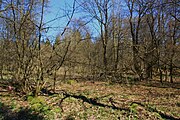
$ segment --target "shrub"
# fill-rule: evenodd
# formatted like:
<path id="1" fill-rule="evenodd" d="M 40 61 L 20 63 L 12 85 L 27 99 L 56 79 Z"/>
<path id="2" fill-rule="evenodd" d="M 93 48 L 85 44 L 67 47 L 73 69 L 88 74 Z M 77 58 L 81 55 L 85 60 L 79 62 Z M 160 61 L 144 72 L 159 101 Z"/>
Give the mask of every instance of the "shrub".
<path id="1" fill-rule="evenodd" d="M 72 80 L 67 80 L 67 84 L 73 85 L 73 84 L 77 83 L 77 81 L 75 80 L 70 79 Z"/>

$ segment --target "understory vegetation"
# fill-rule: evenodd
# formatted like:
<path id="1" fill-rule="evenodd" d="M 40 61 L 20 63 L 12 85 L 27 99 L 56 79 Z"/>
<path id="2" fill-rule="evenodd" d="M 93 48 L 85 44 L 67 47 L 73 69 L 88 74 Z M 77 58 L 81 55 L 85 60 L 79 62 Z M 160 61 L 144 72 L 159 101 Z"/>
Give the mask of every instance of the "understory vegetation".
<path id="1" fill-rule="evenodd" d="M 84 82 L 80 81 L 72 84 L 64 83 L 60 84 L 57 89 L 57 93 L 50 96 L 47 94 L 41 95 L 37 97 L 34 97 L 30 95 L 18 97 L 15 93 L 10 93 L 1 88 L 0 96 L 0 118 L 5 120 L 12 119 L 19 120 L 24 119 L 37 120 L 48 119 L 46 120 L 56 119 L 73 120 L 86 119 L 90 120 L 98 119 L 107 120 L 111 119 L 118 120 L 118 119 L 125 120 L 130 119 L 128 120 L 142 119 L 140 120 L 151 119 L 153 120 L 158 119 L 162 120 L 166 119 L 177 120 L 180 118 L 180 102 L 179 85 L 173 85 L 174 87 L 163 85 L 158 86 L 160 87 L 149 87 L 147 82 L 145 86 L 143 83 L 137 85 L 133 84 L 115 84 L 104 82 Z M 152 83 L 156 85 L 158 83 Z"/>

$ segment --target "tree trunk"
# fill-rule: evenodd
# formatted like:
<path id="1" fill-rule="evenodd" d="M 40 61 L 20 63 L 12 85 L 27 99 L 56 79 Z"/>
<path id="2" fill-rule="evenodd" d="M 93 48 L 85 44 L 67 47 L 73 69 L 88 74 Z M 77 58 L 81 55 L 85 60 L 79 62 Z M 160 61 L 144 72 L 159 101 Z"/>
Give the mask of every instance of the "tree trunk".
<path id="1" fill-rule="evenodd" d="M 170 74 L 170 82 L 173 83 L 173 67 L 172 63 L 173 65 L 172 60 L 171 58 L 170 65 L 170 69 L 169 67 L 170 72 L 169 76 Z"/>
<path id="2" fill-rule="evenodd" d="M 2 81 L 3 79 L 3 65 L 1 65 L 0 74 Z"/>
<path id="3" fill-rule="evenodd" d="M 162 75 L 162 71 L 163 70 L 159 69 L 160 73 L 160 82 L 162 83 L 163 82 Z"/>
<path id="4" fill-rule="evenodd" d="M 55 94 L 56 86 L 56 80 L 57 78 L 56 73 L 56 69 L 54 72 L 53 81 L 54 79 L 53 84 L 53 91 Z"/>

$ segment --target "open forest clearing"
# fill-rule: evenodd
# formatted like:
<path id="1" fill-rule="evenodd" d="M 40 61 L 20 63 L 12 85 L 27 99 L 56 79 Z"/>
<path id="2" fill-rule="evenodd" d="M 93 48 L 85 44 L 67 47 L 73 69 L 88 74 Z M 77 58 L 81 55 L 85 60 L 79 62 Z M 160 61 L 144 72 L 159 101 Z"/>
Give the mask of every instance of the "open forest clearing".
<path id="1" fill-rule="evenodd" d="M 166 84 L 162 84 L 158 82 L 153 83 L 148 85 L 148 83 L 145 84 L 141 82 L 136 84 L 116 84 L 105 82 L 87 82 L 71 80 L 69 82 L 58 84 L 56 91 L 57 94 L 47 95 L 49 94 L 40 95 L 37 97 L 33 97 L 29 95 L 19 97 L 14 93 L 0 87 L 0 119 L 9 120 L 39 120 L 43 119 L 66 120 L 114 120 L 136 120 L 134 119 L 143 120 L 147 120 L 145 119 L 154 120 L 176 120 L 180 119 L 180 84 L 174 84 L 171 87 L 170 83 Z M 152 87 L 154 83 L 157 86 Z"/>

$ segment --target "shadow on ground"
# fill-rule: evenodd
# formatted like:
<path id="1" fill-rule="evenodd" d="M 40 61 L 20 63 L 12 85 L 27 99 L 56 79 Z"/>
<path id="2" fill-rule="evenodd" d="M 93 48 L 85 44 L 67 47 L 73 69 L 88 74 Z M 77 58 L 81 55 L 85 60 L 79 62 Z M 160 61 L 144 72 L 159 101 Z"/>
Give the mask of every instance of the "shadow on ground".
<path id="1" fill-rule="evenodd" d="M 62 104 L 62 102 L 67 98 L 72 97 L 76 99 L 79 99 L 83 101 L 83 103 L 85 102 L 93 105 L 96 106 L 109 108 L 122 111 L 125 111 L 129 113 L 131 112 L 131 109 L 128 107 L 124 108 L 118 107 L 113 103 L 117 103 L 111 98 L 109 98 L 109 103 L 110 101 L 111 105 L 104 104 L 97 101 L 97 100 L 101 98 L 90 98 L 89 98 L 83 95 L 78 95 L 70 93 L 64 92 L 63 94 L 64 96 L 65 97 L 61 99 L 59 103 L 60 106 L 63 111 Z M 131 105 L 136 104 L 146 109 L 147 111 L 152 112 L 158 113 L 161 117 L 162 118 L 166 120 L 180 120 L 179 118 L 173 116 L 166 113 L 155 108 L 150 106 L 143 103 L 137 102 L 131 102 L 130 106 L 133 106 Z M 108 96 L 106 96 L 103 97 L 107 97 Z M 102 98 L 103 98 L 102 96 L 101 99 Z"/>
<path id="2" fill-rule="evenodd" d="M 12 111 L 12 109 L 8 106 L 7 106 L 0 102 L 0 119 L 3 120 L 44 120 L 44 117 L 40 115 L 37 113 L 33 113 L 31 109 L 25 108 L 23 108 L 17 112 Z"/>

